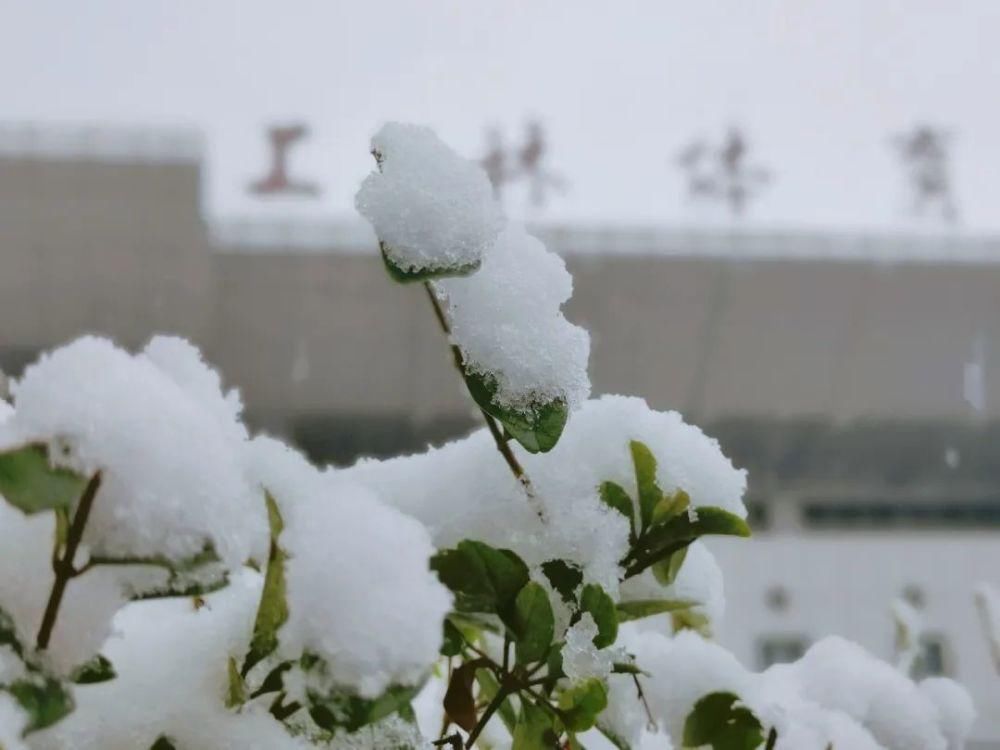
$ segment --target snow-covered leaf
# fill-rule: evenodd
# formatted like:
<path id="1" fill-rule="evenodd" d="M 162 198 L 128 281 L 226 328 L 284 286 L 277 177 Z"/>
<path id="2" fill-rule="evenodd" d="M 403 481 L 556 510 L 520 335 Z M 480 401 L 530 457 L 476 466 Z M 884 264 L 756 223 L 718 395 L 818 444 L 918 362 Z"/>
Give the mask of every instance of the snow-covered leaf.
<path id="1" fill-rule="evenodd" d="M 569 410 L 564 400 L 558 399 L 536 402 L 522 409 L 507 408 L 499 405 L 496 400 L 497 382 L 495 378 L 466 370 L 465 379 L 467 387 L 474 400 L 485 412 L 499 421 L 503 426 L 508 435 L 512 437 L 531 453 L 548 452 L 556 445 L 568 419 Z"/>

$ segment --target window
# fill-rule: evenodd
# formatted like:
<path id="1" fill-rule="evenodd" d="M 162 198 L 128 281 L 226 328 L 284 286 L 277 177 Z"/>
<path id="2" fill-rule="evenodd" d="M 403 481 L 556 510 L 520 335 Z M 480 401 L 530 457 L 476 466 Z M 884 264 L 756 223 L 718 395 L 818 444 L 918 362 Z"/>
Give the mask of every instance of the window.
<path id="1" fill-rule="evenodd" d="M 758 667 L 762 670 L 776 664 L 793 662 L 801 658 L 807 649 L 809 643 L 805 637 L 794 635 L 776 635 L 760 638 L 758 644 Z"/>
<path id="2" fill-rule="evenodd" d="M 920 649 L 912 670 L 912 676 L 917 680 L 933 676 L 942 676 L 952 674 L 950 651 L 945 636 L 939 633 L 926 633 L 921 636 L 920 643 Z"/>

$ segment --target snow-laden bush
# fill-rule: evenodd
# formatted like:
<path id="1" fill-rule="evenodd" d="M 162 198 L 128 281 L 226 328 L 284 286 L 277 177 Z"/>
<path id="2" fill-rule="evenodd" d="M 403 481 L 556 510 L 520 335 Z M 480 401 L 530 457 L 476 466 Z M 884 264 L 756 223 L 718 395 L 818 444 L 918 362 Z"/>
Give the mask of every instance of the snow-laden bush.
<path id="1" fill-rule="evenodd" d="M 187 341 L 159 336 L 134 355 L 101 338 L 83 338 L 42 357 L 11 384 L 11 402 L 0 400 L 0 746 L 12 750 L 239 750 L 323 747 L 348 749 L 656 747 L 943 750 L 961 747 L 975 714 L 965 690 L 949 680 L 913 681 L 854 645 L 834 638 L 817 643 L 799 662 L 754 675 L 709 637 L 723 611 L 722 572 L 699 537 L 715 534 L 747 536 L 744 473 L 733 468 L 714 441 L 673 413 L 654 412 L 641 399 L 615 396 L 588 400 L 589 335 L 562 317 L 573 283 L 562 261 L 518 226 L 505 226 L 484 175 L 425 129 L 392 124 L 373 140 L 379 168 L 358 192 L 358 208 L 373 222 L 392 278 L 423 284 L 456 366 L 487 426 L 468 437 L 420 455 L 321 469 L 275 439 L 250 436 L 241 420 L 242 404 Z"/>

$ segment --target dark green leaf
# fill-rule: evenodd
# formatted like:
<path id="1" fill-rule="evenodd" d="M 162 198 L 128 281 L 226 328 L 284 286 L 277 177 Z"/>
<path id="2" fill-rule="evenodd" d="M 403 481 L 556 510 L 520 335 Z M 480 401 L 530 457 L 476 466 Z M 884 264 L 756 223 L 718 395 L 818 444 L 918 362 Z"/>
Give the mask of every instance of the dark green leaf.
<path id="1" fill-rule="evenodd" d="M 176 745 L 169 739 L 165 736 L 160 736 L 149 750 L 177 750 Z"/>
<path id="2" fill-rule="evenodd" d="M 531 453 L 548 452 L 556 445 L 568 418 L 569 411 L 565 401 L 558 399 L 531 404 L 522 411 L 505 408 L 496 403 L 495 398 L 498 386 L 495 378 L 470 371 L 466 368 L 464 375 L 467 387 L 472 398 L 483 411 L 500 421 L 506 432 Z"/>
<path id="3" fill-rule="evenodd" d="M 631 533 L 636 533 L 634 517 L 635 510 L 633 502 L 626 490 L 616 483 L 609 481 L 605 481 L 600 486 L 599 491 L 602 501 L 611 508 L 619 512 L 628 520 Z"/>
<path id="4" fill-rule="evenodd" d="M 27 734 L 51 726 L 69 714 L 75 708 L 72 696 L 62 684 L 54 678 L 37 673 L 31 673 L 1 689 L 9 693 L 28 716 L 28 723 L 23 733 Z"/>
<path id="5" fill-rule="evenodd" d="M 589 584 L 583 589 L 580 600 L 580 613 L 590 612 L 598 629 L 598 634 L 593 638 L 594 645 L 598 648 L 604 648 L 613 644 L 617 637 L 618 627 L 618 618 L 614 601 L 601 587 L 595 584 Z"/>
<path id="6" fill-rule="evenodd" d="M 379 244 L 382 257 L 387 271 L 393 280 L 400 283 L 422 282 L 439 278 L 468 276 L 479 269 L 481 262 L 448 266 L 432 266 L 416 269 L 405 269 L 401 267 L 392 260 L 385 244 L 380 241 Z"/>
<path id="7" fill-rule="evenodd" d="M 24 657 L 24 649 L 22 644 L 18 637 L 17 631 L 12 617 L 0 607 L 0 646 L 8 646 L 19 657 Z"/>
<path id="8" fill-rule="evenodd" d="M 686 547 L 699 537 L 707 535 L 729 535 L 746 537 L 750 535 L 750 528 L 744 520 L 733 514 L 716 507 L 701 507 L 694 513 L 682 513 L 654 526 L 638 538 L 623 563 L 626 569 L 626 578 L 636 575 L 655 563 Z"/>
<path id="9" fill-rule="evenodd" d="M 707 745 L 714 750 L 752 750 L 760 746 L 764 741 L 764 736 L 760 722 L 751 711 L 739 703 L 739 698 L 732 693 L 718 692 L 704 696 L 697 702 L 685 722 L 683 740 L 685 746 L 696 747 Z"/>
<path id="10" fill-rule="evenodd" d="M 601 680 L 593 678 L 572 686 L 561 693 L 558 702 L 561 718 L 568 729 L 575 732 L 585 731 L 593 727 L 596 722 L 597 716 L 607 707 L 607 691 Z"/>
<path id="11" fill-rule="evenodd" d="M 496 549 L 480 542 L 463 540 L 456 548 L 439 552 L 431 560 L 430 566 L 438 575 L 443 584 L 456 595 L 456 609 L 461 612 L 498 613 L 505 621 L 511 617 L 514 599 L 529 579 L 528 568 L 518 556 L 509 550 Z"/>
<path id="12" fill-rule="evenodd" d="M 576 603 L 576 591 L 582 582 L 583 576 L 581 569 L 576 565 L 560 559 L 553 559 L 542 564 L 542 570 L 551 585 L 567 603 Z"/>
<path id="13" fill-rule="evenodd" d="M 92 684 L 104 682 L 114 679 L 117 675 L 111 662 L 101 654 L 97 654 L 85 663 L 77 667 L 71 674 L 70 679 L 73 683 L 80 684 Z"/>
<path id="14" fill-rule="evenodd" d="M 696 603 L 688 600 L 657 599 L 653 600 L 636 600 L 620 602 L 616 605 L 619 621 L 624 622 L 643 618 L 666 612 L 674 612 L 691 608 Z"/>
<path id="15" fill-rule="evenodd" d="M 10 503 L 26 514 L 31 514 L 48 510 L 70 508 L 82 494 L 88 479 L 66 469 L 51 467 L 45 445 L 32 444 L 0 454 L 0 494 Z"/>
<path id="16" fill-rule="evenodd" d="M 376 722 L 408 706 L 413 698 L 420 691 L 421 686 L 393 686 L 377 698 L 370 700 L 345 692 L 339 692 L 327 695 L 309 692 L 309 714 L 321 729 L 333 732 L 340 728 L 352 733 L 362 727 Z"/>
<path id="17" fill-rule="evenodd" d="M 441 655 L 448 657 L 458 656 L 461 652 L 465 644 L 465 639 L 462 633 L 456 625 L 451 620 L 446 618 L 443 622 L 443 631 L 442 644 L 439 651 Z"/>
<path id="18" fill-rule="evenodd" d="M 511 625 L 515 635 L 516 663 L 524 665 L 544 659 L 551 644 L 554 632 L 554 615 L 548 596 L 544 588 L 536 582 L 531 581 L 522 588 L 515 600 L 514 615 Z"/>
<path id="19" fill-rule="evenodd" d="M 513 735 L 511 750 L 553 750 L 559 747 L 558 742 L 558 736 L 552 722 L 552 717 L 545 711 L 527 700 L 523 700 Z"/>
<path id="20" fill-rule="evenodd" d="M 283 529 L 283 522 L 278 505 L 270 493 L 266 493 L 266 500 L 271 536 L 269 557 L 260 601 L 255 621 L 250 647 L 243 666 L 242 674 L 245 676 L 251 668 L 275 650 L 278 644 L 277 633 L 288 617 L 285 569 L 286 554 L 279 544 L 278 539 Z"/>
<path id="21" fill-rule="evenodd" d="M 663 493 L 658 484 L 656 478 L 657 462 L 649 448 L 642 442 L 633 440 L 629 443 L 637 482 L 640 516 L 640 531 L 644 531 L 651 524 L 654 509 L 663 497 Z"/>

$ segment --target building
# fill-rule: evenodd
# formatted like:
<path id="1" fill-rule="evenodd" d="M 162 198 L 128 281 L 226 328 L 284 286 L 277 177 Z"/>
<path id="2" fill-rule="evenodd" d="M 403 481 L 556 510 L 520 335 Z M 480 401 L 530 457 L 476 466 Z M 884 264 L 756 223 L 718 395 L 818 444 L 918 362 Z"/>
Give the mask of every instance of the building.
<path id="1" fill-rule="evenodd" d="M 953 674 L 970 686 L 980 704 L 979 736 L 1000 740 L 1000 675 L 994 672 L 971 598 L 978 581 L 1000 577 L 1000 238 L 600 229 L 539 227 L 538 234 L 567 259 L 576 287 L 566 314 L 592 332 L 591 374 L 596 392 L 638 393 L 658 409 L 675 408 L 719 438 L 728 455 L 751 472 L 750 500 L 759 534 L 749 543 L 715 545 L 727 577 L 731 616 L 720 636 L 749 665 L 793 656 L 817 636 L 836 631 L 887 657 L 893 649 L 889 601 L 904 595 L 922 608 L 928 627 L 925 669 Z M 387 278 L 368 230 L 359 223 L 320 225 L 210 222 L 201 212 L 201 155 L 197 134 L 0 128 L 0 369 L 15 375 L 40 352 L 84 332 L 102 332 L 133 348 L 159 330 L 187 335 L 243 394 L 251 425 L 291 437 L 317 459 L 346 463 L 360 454 L 395 454 L 459 434 L 476 422 L 421 290 L 399 287 Z"/>

